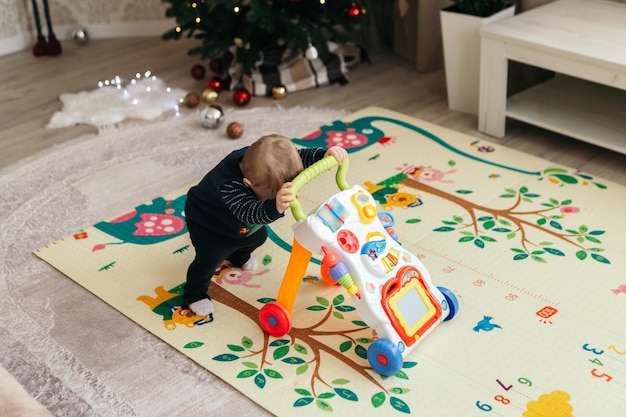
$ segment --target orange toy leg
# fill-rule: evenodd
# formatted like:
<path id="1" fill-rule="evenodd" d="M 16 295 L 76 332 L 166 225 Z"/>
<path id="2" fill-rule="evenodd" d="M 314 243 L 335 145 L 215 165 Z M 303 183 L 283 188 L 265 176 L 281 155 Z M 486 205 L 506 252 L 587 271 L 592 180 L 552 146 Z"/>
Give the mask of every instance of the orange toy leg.
<path id="1" fill-rule="evenodd" d="M 302 282 L 302 277 L 305 275 L 312 253 L 306 249 L 294 238 L 290 259 L 282 281 L 276 301 L 265 304 L 261 309 L 259 313 L 259 322 L 264 331 L 274 337 L 280 337 L 290 332 L 293 314 L 293 306 L 299 287 Z"/>
<path id="2" fill-rule="evenodd" d="M 305 274 L 312 255 L 310 251 L 305 248 L 294 238 L 290 259 L 281 284 L 277 298 L 277 302 L 283 306 L 292 316 L 293 305 L 300 285 Z"/>

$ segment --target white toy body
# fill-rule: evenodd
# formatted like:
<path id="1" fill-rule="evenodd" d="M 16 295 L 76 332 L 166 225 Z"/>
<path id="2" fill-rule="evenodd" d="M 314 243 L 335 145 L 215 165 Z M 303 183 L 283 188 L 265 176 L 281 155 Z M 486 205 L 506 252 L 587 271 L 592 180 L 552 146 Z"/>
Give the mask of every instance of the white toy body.
<path id="1" fill-rule="evenodd" d="M 385 340 L 389 350 L 398 349 L 393 355 L 398 359 L 398 353 L 403 357 L 442 321 L 453 317 L 458 306 L 453 294 L 444 289 L 446 296 L 434 285 L 426 268 L 416 256 L 404 249 L 389 233 L 379 218 L 374 197 L 361 186 L 355 185 L 348 189 L 338 192 L 323 203 L 305 219 L 297 222 L 293 227 L 295 239 L 305 248 L 315 254 L 323 254 L 325 260 L 334 258 L 331 263 L 344 266 L 331 268 L 329 272 L 333 279 L 339 281 L 342 276 L 351 277 L 355 287 L 349 292 L 354 293 L 358 288 L 358 294 L 353 294 L 354 305 L 362 319 L 373 329 L 378 339 Z M 368 358 L 376 370 L 384 374 L 385 368 L 377 369 L 372 362 L 380 352 L 369 353 Z M 379 357 L 385 366 L 390 358 Z M 391 366 L 391 372 L 395 374 L 398 364 Z M 347 289 L 350 283 L 341 282 Z"/>
<path id="2" fill-rule="evenodd" d="M 355 308 L 363 320 L 374 332 L 374 340 L 367 348 L 367 358 L 373 369 L 384 376 L 395 375 L 403 366 L 405 356 L 439 324 L 454 317 L 458 309 L 458 299 L 449 289 L 433 285 L 430 275 L 424 265 L 410 252 L 402 248 L 390 232 L 393 221 L 381 222 L 381 217 L 393 218 L 389 213 L 378 213 L 375 200 L 369 192 L 359 185 L 349 186 L 345 180 L 347 161 L 340 163 L 333 157 L 326 157 L 306 169 L 293 180 L 294 194 L 304 185 L 334 165 L 339 165 L 336 177 L 340 191 L 329 198 L 308 215 L 304 214 L 298 201 L 292 202 L 291 207 L 296 222 L 293 226 L 294 240 L 288 265 L 275 301 L 267 302 L 259 311 L 259 322 L 264 331 L 275 337 L 281 337 L 291 329 L 294 301 L 299 287 L 313 254 L 322 255 L 321 274 L 325 281 L 342 285 L 353 298 Z"/>

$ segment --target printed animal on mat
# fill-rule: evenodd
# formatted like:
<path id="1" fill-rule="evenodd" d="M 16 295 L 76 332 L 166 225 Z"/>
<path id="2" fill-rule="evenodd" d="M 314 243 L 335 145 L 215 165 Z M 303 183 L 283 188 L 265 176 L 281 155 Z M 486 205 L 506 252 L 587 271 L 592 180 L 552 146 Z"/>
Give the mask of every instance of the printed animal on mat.
<path id="1" fill-rule="evenodd" d="M 384 183 L 374 184 L 368 181 L 367 180 L 364 184 L 367 190 L 382 207 L 386 210 L 390 210 L 395 207 L 402 208 L 410 208 L 419 206 L 423 204 L 418 195 L 406 192 L 401 192 L 397 186 Z"/>
<path id="2" fill-rule="evenodd" d="M 257 273 L 244 269 L 233 267 L 226 267 L 224 268 L 218 268 L 215 275 L 214 275 L 216 283 L 220 284 L 224 283 L 232 285 L 240 285 L 251 288 L 260 288 L 262 285 L 250 283 L 255 276 L 263 275 L 269 272 L 269 269 L 265 269 Z"/>
<path id="3" fill-rule="evenodd" d="M 493 321 L 493 317 L 488 316 L 484 316 L 481 320 L 477 322 L 476 326 L 472 329 L 476 332 L 483 331 L 491 331 L 496 328 L 500 329 L 503 328 L 499 325 L 491 322 L 492 319 Z"/>
<path id="4" fill-rule="evenodd" d="M 410 177 L 418 181 L 429 181 L 445 183 L 450 183 L 455 182 L 448 179 L 444 179 L 447 175 L 456 172 L 456 169 L 452 169 L 447 171 L 443 171 L 439 169 L 434 168 L 430 166 L 409 166 L 402 171 Z"/>
<path id="5" fill-rule="evenodd" d="M 162 285 L 155 288 L 156 297 L 152 297 L 147 295 L 141 295 L 136 299 L 144 303 L 155 313 L 163 317 L 163 324 L 167 330 L 172 330 L 176 329 L 177 325 L 183 325 L 189 327 L 193 327 L 197 325 L 202 325 L 211 322 L 213 319 L 212 315 L 204 317 L 195 315 L 191 310 L 181 308 L 182 302 L 182 288 L 184 284 L 181 284 L 167 291 Z"/>

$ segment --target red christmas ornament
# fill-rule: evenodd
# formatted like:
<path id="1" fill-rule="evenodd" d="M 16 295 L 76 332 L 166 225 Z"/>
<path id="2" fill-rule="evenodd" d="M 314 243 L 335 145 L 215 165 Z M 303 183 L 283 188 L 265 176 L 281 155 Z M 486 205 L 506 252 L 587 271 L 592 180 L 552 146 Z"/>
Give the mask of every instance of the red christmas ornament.
<path id="1" fill-rule="evenodd" d="M 206 72 L 205 67 L 199 64 L 195 64 L 191 69 L 191 74 L 194 79 L 199 80 L 203 79 L 205 75 Z"/>
<path id="2" fill-rule="evenodd" d="M 246 89 L 242 87 L 236 89 L 233 94 L 233 102 L 238 106 L 245 106 L 250 102 L 251 96 L 250 92 Z"/>
<path id="3" fill-rule="evenodd" d="M 345 11 L 346 15 L 351 18 L 355 18 L 360 16 L 363 12 L 363 10 L 358 6 L 354 3 L 352 3 L 352 5 L 346 8 Z"/>
<path id="4" fill-rule="evenodd" d="M 207 88 L 210 88 L 214 90 L 218 93 L 222 91 L 223 85 L 222 86 L 222 81 L 219 77 L 215 76 L 213 76 L 208 79 L 207 84 Z"/>

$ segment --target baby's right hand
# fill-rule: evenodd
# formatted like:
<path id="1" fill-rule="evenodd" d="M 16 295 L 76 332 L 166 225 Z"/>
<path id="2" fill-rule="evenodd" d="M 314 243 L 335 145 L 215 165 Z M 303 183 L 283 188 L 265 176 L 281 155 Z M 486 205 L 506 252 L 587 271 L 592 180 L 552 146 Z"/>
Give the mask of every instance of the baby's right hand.
<path id="1" fill-rule="evenodd" d="M 291 189 L 293 185 L 290 181 L 283 184 L 283 185 L 277 193 L 276 198 L 276 207 L 279 213 L 283 213 L 289 208 L 290 204 L 294 199 L 293 191 Z"/>

